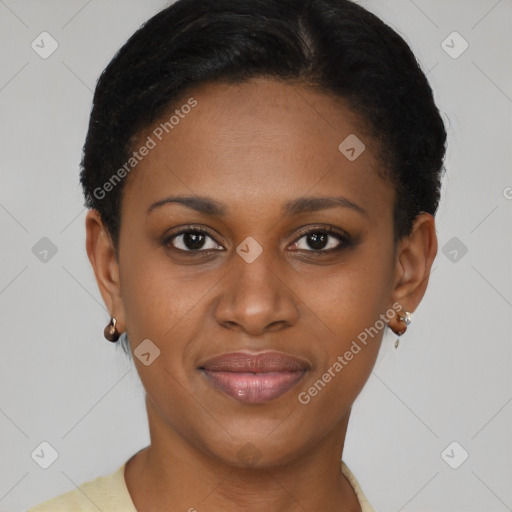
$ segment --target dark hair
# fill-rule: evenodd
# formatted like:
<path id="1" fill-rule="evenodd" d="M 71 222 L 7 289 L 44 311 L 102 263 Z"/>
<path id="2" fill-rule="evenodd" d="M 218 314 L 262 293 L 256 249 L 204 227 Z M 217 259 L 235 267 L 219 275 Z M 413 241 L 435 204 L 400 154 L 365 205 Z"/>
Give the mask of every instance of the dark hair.
<path id="1" fill-rule="evenodd" d="M 379 148 L 384 170 L 395 187 L 394 222 L 395 240 L 410 234 L 414 219 L 422 211 L 435 215 L 439 201 L 446 140 L 446 132 L 427 79 L 406 42 L 393 30 L 373 14 L 349 0 L 178 0 L 146 22 L 117 53 L 98 79 L 81 166 L 81 179 L 87 207 L 98 210 L 117 250 L 124 179 L 108 187 L 104 186 L 132 155 L 134 138 L 163 115 L 196 85 L 217 81 L 240 83 L 256 77 L 269 77 L 302 83 L 332 96 L 343 98 L 354 113 L 358 114 Z"/>

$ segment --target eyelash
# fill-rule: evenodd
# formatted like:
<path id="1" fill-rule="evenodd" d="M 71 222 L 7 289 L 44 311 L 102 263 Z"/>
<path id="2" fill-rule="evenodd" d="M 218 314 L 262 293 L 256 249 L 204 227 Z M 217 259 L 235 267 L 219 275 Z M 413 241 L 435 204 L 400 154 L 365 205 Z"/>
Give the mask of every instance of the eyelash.
<path id="1" fill-rule="evenodd" d="M 296 244 L 303 238 L 311 234 L 315 234 L 322 233 L 337 239 L 340 244 L 336 247 L 328 250 L 320 249 L 312 249 L 308 250 L 300 249 L 297 251 L 302 251 L 306 253 L 322 255 L 323 254 L 332 254 L 350 248 L 354 243 L 354 239 L 346 233 L 341 233 L 332 229 L 333 227 L 329 225 L 310 228 L 301 232 L 291 245 Z M 165 238 L 163 245 L 167 248 L 177 252 L 192 254 L 203 254 L 217 252 L 221 251 L 218 249 L 210 249 L 186 250 L 177 248 L 172 245 L 172 241 L 177 237 L 184 234 L 195 233 L 205 235 L 211 238 L 216 244 L 220 245 L 213 234 L 206 228 L 200 228 L 193 226 L 188 226 Z"/>

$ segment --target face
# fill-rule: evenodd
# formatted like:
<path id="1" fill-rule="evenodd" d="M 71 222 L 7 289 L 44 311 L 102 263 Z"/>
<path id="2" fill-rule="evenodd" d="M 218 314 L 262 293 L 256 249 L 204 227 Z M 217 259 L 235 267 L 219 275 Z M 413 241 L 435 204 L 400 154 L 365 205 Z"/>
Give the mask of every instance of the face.
<path id="1" fill-rule="evenodd" d="M 377 356 L 386 318 L 395 303 L 398 278 L 392 219 L 395 191 L 379 174 L 378 151 L 358 120 L 340 101 L 298 85 L 258 78 L 241 85 L 211 84 L 196 89 L 188 95 L 198 103 L 193 108 L 180 110 L 179 120 L 168 133 L 151 127 L 133 146 L 139 148 L 151 137 L 155 144 L 128 177 L 123 194 L 118 266 L 119 290 L 107 298 L 113 314 L 127 331 L 133 352 L 144 340 L 145 364 L 137 357 L 133 357 L 146 393 L 151 427 L 170 438 L 183 439 L 193 448 L 238 466 L 248 459 L 263 467 L 284 463 L 342 432 L 352 405 L 369 376 Z M 352 142 L 343 154 L 338 145 L 352 134 L 365 144 L 364 152 Z"/>

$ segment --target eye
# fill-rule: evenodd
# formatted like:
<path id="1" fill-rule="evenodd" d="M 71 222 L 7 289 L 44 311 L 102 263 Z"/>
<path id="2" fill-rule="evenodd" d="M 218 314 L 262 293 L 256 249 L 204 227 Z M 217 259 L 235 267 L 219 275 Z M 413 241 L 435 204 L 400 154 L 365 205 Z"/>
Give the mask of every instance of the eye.
<path id="1" fill-rule="evenodd" d="M 205 252 L 215 250 L 223 250 L 224 248 L 217 243 L 211 234 L 210 234 L 204 229 L 193 227 L 188 227 L 166 238 L 164 244 L 168 247 L 179 251 L 192 252 Z"/>
<path id="2" fill-rule="evenodd" d="M 302 233 L 300 238 L 292 244 L 291 248 L 309 252 L 328 253 L 334 252 L 350 246 L 351 240 L 349 236 L 335 231 L 330 227 L 316 228 L 310 229 Z"/>

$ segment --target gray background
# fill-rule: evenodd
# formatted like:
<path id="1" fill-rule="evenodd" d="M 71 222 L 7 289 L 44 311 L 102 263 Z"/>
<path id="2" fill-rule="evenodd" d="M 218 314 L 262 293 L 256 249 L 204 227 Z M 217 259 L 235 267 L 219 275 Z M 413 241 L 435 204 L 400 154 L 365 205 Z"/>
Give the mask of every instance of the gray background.
<path id="1" fill-rule="evenodd" d="M 450 135 L 442 202 L 437 218 L 440 247 L 428 291 L 396 353 L 392 347 L 395 338 L 387 334 L 374 372 L 354 407 L 344 457 L 377 511 L 497 512 L 512 510 L 512 343 L 511 235 L 512 231 L 511 118 L 512 107 L 511 52 L 511 0 L 389 0 L 384 2 L 360 1 L 400 32 L 412 46 L 432 84 Z M 168 4 L 163 0 L 67 0 L 0 0 L 0 169 L 1 177 L 0 200 L 0 322 L 1 344 L 0 371 L 0 510 L 7 512 L 22 510 L 100 475 L 109 474 L 149 441 L 142 388 L 135 370 L 122 351 L 103 339 L 102 331 L 109 318 L 96 285 L 85 251 L 84 206 L 77 173 L 96 79 L 116 51 L 142 22 Z M 47 469 L 42 469 L 30 455 L 45 440 L 58 452 L 58 459 Z M 46 30 L 60 46 L 45 60 L 30 45 Z M 455 59 L 443 49 L 442 42 L 456 30 L 470 46 Z M 463 41 L 453 37 L 446 39 L 452 53 L 462 50 Z M 58 250 L 43 257 L 46 236 Z M 470 457 L 455 470 L 447 464 L 459 465 L 466 451 Z"/>

